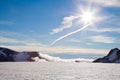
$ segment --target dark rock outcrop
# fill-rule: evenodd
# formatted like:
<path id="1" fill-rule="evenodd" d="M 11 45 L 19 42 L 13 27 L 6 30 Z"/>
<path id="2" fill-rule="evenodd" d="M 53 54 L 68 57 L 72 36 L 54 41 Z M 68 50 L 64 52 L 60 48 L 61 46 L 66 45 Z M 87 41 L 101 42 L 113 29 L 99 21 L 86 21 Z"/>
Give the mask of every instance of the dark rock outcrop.
<path id="1" fill-rule="evenodd" d="M 29 56 L 30 57 L 26 59 L 29 61 L 35 61 L 30 58 L 32 58 L 39 57 L 37 58 L 42 59 L 46 61 L 48 61 L 50 60 L 45 57 L 41 55 L 43 54 L 38 54 L 40 53 L 36 51 L 32 51 L 22 52 L 14 51 L 14 50 L 2 47 L 0 47 L 0 62 L 16 62 L 17 60 L 15 58 L 16 55 L 23 54 L 27 53 Z M 20 55 L 22 58 L 24 55 L 23 56 Z M 20 60 L 18 61 L 22 61 L 24 60 Z M 26 55 L 25 54 L 25 56 L 26 56 Z"/>
<path id="2" fill-rule="evenodd" d="M 113 48 L 115 49 L 111 49 L 109 53 L 107 53 L 109 54 L 103 57 L 104 58 L 99 58 L 93 61 L 94 62 L 109 63 L 120 63 L 120 50 L 117 48 Z"/>
<path id="3" fill-rule="evenodd" d="M 1 62 L 14 61 L 13 56 L 14 55 L 18 53 L 18 52 L 7 48 L 1 47 L 0 48 L 0 62 Z"/>

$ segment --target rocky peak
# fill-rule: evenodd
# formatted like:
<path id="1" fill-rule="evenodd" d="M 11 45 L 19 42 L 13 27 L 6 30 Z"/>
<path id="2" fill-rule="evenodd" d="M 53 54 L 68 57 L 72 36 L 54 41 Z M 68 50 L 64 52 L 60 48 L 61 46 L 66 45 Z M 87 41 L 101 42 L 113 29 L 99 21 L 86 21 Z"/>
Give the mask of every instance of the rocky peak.
<path id="1" fill-rule="evenodd" d="M 99 58 L 93 61 L 93 62 L 97 62 L 110 63 L 120 63 L 120 50 L 117 48 L 113 48 L 115 49 L 111 49 L 107 56 L 102 57 L 104 58 Z"/>

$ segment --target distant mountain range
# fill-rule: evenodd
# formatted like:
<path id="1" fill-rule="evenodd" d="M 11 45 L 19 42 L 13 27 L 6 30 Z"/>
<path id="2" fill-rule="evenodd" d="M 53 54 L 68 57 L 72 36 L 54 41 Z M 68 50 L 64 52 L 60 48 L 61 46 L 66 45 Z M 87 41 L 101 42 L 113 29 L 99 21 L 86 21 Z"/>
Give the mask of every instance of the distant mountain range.
<path id="1" fill-rule="evenodd" d="M 47 62 L 45 61 L 52 62 L 57 62 L 55 61 L 62 62 L 91 62 L 94 60 L 92 59 L 87 59 L 81 58 L 77 58 L 73 59 L 75 58 L 71 59 L 63 59 L 59 57 L 50 56 L 50 55 L 38 52 L 34 51 L 21 52 L 15 51 L 14 50 L 3 47 L 0 47 L 0 62 L 19 62 L 14 59 L 15 57 L 15 55 L 21 54 L 20 57 L 22 54 L 29 53 L 27 54 L 34 52 L 32 53 L 37 52 L 35 53 L 39 54 L 40 59 L 36 58 L 38 57 L 34 58 L 36 60 L 34 61 L 41 62 L 42 61 L 43 62 Z M 24 55 L 20 58 L 25 57 L 26 57 L 26 55 Z"/>
<path id="2" fill-rule="evenodd" d="M 117 48 L 113 48 L 115 49 L 111 49 L 109 53 L 105 56 L 101 58 L 99 58 L 93 61 L 93 63 L 97 62 L 102 63 L 120 63 L 120 50 Z M 12 57 L 17 54 L 22 53 L 22 52 L 15 51 L 7 48 L 1 47 L 0 48 L 0 62 L 3 62 L 14 61 Z M 37 52 L 40 56 L 42 60 L 49 61 L 70 61 L 70 60 L 60 59 L 62 58 L 57 57 L 53 57 L 46 54 L 44 54 Z M 83 61 L 80 59 L 76 59 L 72 60 L 72 58 L 71 61 L 80 62 Z M 86 61 L 86 60 L 82 60 L 84 61 Z M 30 52 L 29 50 L 28 53 Z"/>

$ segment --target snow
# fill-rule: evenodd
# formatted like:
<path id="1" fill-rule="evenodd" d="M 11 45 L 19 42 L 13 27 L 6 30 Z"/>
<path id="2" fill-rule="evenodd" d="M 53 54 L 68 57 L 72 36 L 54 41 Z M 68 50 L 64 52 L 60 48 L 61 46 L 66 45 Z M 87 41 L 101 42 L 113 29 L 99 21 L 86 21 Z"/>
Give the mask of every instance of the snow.
<path id="1" fill-rule="evenodd" d="M 79 63 L 67 62 L 69 63 L 63 62 L 7 62 L 3 62 L 1 63 L 0 64 L 0 79 L 3 80 L 119 80 L 120 78 L 120 65 L 118 64 L 113 64 L 97 63 Z"/>

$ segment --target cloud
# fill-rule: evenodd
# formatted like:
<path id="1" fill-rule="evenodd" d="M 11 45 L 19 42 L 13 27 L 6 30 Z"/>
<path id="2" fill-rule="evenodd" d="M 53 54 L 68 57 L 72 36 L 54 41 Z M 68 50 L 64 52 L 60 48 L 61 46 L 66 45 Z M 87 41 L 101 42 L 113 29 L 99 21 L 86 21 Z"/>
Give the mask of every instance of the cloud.
<path id="1" fill-rule="evenodd" d="M 55 34 L 60 32 L 66 29 L 73 28 L 74 26 L 78 26 L 85 25 L 84 23 L 86 22 L 83 22 L 82 17 L 83 14 L 82 13 L 86 12 L 90 12 L 88 11 L 93 12 L 95 19 L 94 21 L 93 19 L 93 23 L 101 22 L 105 20 L 110 18 L 110 16 L 106 15 L 108 16 L 104 15 L 95 15 L 100 11 L 97 11 L 97 8 L 95 8 L 90 10 L 88 9 L 84 9 L 82 10 L 78 9 L 78 12 L 73 14 L 74 15 L 64 17 L 62 23 L 61 21 L 61 25 L 57 28 L 53 29 L 50 33 L 51 34 Z"/>
<path id="2" fill-rule="evenodd" d="M 30 46 L 27 45 L 23 46 L 3 46 L 1 47 L 5 47 L 13 49 L 19 51 L 36 51 L 44 53 L 48 53 L 59 54 L 63 53 L 76 54 L 82 54 L 80 53 L 84 54 L 82 53 L 87 54 L 107 54 L 109 50 L 104 49 L 100 49 L 86 48 L 82 48 L 78 47 L 80 48 L 74 47 L 65 47 L 61 46 L 55 47 L 49 47 L 45 46 L 47 47 L 43 46 L 45 47 L 41 46 Z"/>
<path id="3" fill-rule="evenodd" d="M 115 32 L 120 33 L 120 28 L 105 28 L 99 29 L 95 28 L 97 29 L 93 28 L 95 29 L 88 29 L 91 31 L 98 32 L 98 33 L 111 32 Z"/>
<path id="4" fill-rule="evenodd" d="M 85 0 L 88 2 L 94 3 L 100 5 L 100 6 L 111 7 L 120 7 L 120 1 L 118 0 Z"/>
<path id="5" fill-rule="evenodd" d="M 10 37 L 12 36 L 7 35 L 5 36 L 0 36 L 0 47 L 1 46 L 13 49 L 19 51 L 37 51 L 45 53 L 71 53 L 69 54 L 79 53 L 92 54 L 96 54 L 101 53 L 99 54 L 104 54 L 108 51 L 107 50 L 99 49 L 86 48 L 82 48 L 70 47 L 65 47 L 61 46 L 55 47 L 50 47 L 41 43 L 36 41 L 37 40 L 33 40 L 25 39 L 25 36 L 22 40 L 20 39 Z M 13 44 L 11 45 L 2 45 L 1 43 L 8 43 Z M 79 40 L 71 39 L 71 41 L 77 42 L 81 42 Z M 14 34 L 15 35 L 19 35 L 18 34 L 11 33 Z M 17 45 L 13 45 L 14 44 L 19 44 Z M 10 34 L 12 34 L 10 33 L 8 33 Z"/>
<path id="6" fill-rule="evenodd" d="M 19 43 L 21 41 L 19 41 L 15 39 L 14 39 L 3 37 L 1 35 L 0 39 L 0 43 Z"/>
<path id="7" fill-rule="evenodd" d="M 80 43 L 81 41 L 82 40 L 74 39 L 70 39 L 67 41 L 71 42 Z"/>
<path id="8" fill-rule="evenodd" d="M 44 63 L 46 59 L 48 61 L 57 62 L 55 61 L 60 62 L 77 62 L 75 61 L 82 62 L 90 62 L 95 61 L 93 59 L 89 59 L 81 58 L 67 59 L 63 59 L 59 57 L 54 57 L 47 54 L 39 53 L 42 58 L 45 59 L 44 61 Z M 40 58 L 39 60 L 38 58 L 36 61 L 41 62 Z M 43 61 L 43 60 L 42 60 L 42 61 Z"/>
<path id="9" fill-rule="evenodd" d="M 60 32 L 64 30 L 65 29 L 71 28 L 73 26 L 73 22 L 76 17 L 77 16 L 67 16 L 69 17 L 64 17 L 63 21 L 62 22 L 60 27 L 58 28 L 53 29 L 51 33 L 49 34 L 55 34 Z"/>
<path id="10" fill-rule="evenodd" d="M 36 41 L 30 40 L 20 40 L 12 38 L 11 38 L 0 36 L 0 44 L 10 44 L 14 45 L 15 44 L 19 46 L 19 45 L 32 46 L 44 46 L 44 45 Z"/>
<path id="11" fill-rule="evenodd" d="M 100 35 L 96 36 L 89 37 L 89 39 L 90 39 L 94 42 L 107 43 L 114 43 L 115 42 L 115 38 L 106 36 Z"/>
<path id="12" fill-rule="evenodd" d="M 19 33 L 15 32 L 7 31 L 0 31 L 0 45 L 3 44 L 7 44 L 5 45 L 9 44 L 13 45 L 11 44 L 16 45 L 22 45 L 35 46 L 45 46 L 43 44 L 37 41 L 37 39 L 36 39 L 31 36 Z"/>
<path id="13" fill-rule="evenodd" d="M 113 14 L 115 15 L 107 15 L 110 16 L 110 19 L 106 21 L 107 24 L 114 25 L 114 27 L 118 26 L 119 28 L 120 24 L 120 21 L 119 23 L 120 19 L 120 15 L 119 15 Z M 120 14 L 119 11 L 115 13 L 117 13 Z"/>
<path id="14" fill-rule="evenodd" d="M 22 36 L 20 34 L 16 32 L 6 31 L 0 30 L 0 35 L 8 37 L 13 37 L 11 36 L 20 37 Z"/>
<path id="15" fill-rule="evenodd" d="M 53 29 L 51 33 L 50 31 L 50 34 L 55 34 L 60 32 L 64 30 L 65 29 L 72 28 L 74 26 L 79 26 L 83 24 L 84 23 L 80 21 L 83 21 L 81 20 L 81 16 L 79 15 L 75 15 L 77 16 L 72 16 L 64 17 L 64 18 L 60 27 Z M 109 17 L 105 16 L 100 17 L 100 16 L 96 18 L 98 19 L 94 22 L 99 22 L 104 20 L 108 18 Z"/>
<path id="16" fill-rule="evenodd" d="M 0 21 L 0 25 L 14 25 L 15 23 L 11 21 Z"/>

